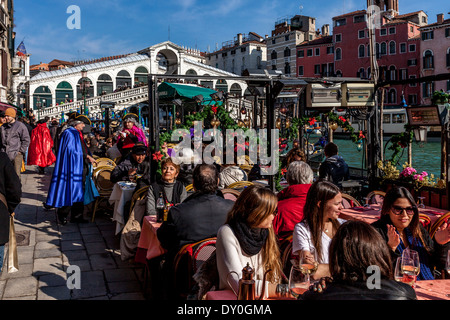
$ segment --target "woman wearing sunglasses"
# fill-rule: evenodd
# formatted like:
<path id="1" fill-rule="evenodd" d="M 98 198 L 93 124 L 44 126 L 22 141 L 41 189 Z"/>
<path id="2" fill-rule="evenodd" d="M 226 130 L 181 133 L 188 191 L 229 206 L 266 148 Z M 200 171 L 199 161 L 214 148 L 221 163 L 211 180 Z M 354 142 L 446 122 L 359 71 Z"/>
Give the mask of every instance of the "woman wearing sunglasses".
<path id="1" fill-rule="evenodd" d="M 393 261 L 396 261 L 396 257 L 399 257 L 406 248 L 417 251 L 419 255 L 420 265 L 420 273 L 416 280 L 430 280 L 434 279 L 433 270 L 436 265 L 438 267 L 446 263 L 444 258 L 450 243 L 450 224 L 445 223 L 436 233 L 433 239 L 419 221 L 419 212 L 414 199 L 408 190 L 403 187 L 394 187 L 386 193 L 381 211 L 381 215 L 380 219 L 372 224 L 384 238 L 391 250 Z"/>

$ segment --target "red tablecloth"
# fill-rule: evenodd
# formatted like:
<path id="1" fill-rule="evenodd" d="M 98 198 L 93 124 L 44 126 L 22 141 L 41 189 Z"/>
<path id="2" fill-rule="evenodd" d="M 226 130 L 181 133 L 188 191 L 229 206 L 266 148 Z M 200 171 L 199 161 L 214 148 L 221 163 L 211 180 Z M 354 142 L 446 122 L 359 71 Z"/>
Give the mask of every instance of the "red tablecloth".
<path id="1" fill-rule="evenodd" d="M 450 297 L 446 296 L 448 293 L 450 296 L 450 279 L 446 279 L 444 280 L 431 280 L 417 281 L 415 290 L 418 300 L 450 300 Z"/>
<path id="2" fill-rule="evenodd" d="M 447 297 L 446 294 L 450 294 L 450 280 L 429 280 L 425 281 L 420 281 L 416 282 L 416 287 L 415 289 L 418 300 L 450 300 L 450 297 Z M 205 299 L 208 300 L 236 300 L 235 294 L 230 290 L 220 290 L 216 291 L 210 291 L 206 294 Z"/>
<path id="3" fill-rule="evenodd" d="M 146 264 L 146 261 L 161 255 L 165 253 L 166 251 L 161 245 L 157 237 L 156 231 L 160 227 L 161 223 L 156 222 L 156 216 L 144 216 L 142 228 L 138 244 L 137 252 L 135 257 L 135 261 Z"/>
<path id="4" fill-rule="evenodd" d="M 378 220 L 380 216 L 381 206 L 376 204 L 372 204 L 370 209 L 362 207 L 356 207 L 343 209 L 340 214 L 340 218 L 347 220 L 362 220 L 368 223 L 372 223 Z M 429 217 L 431 221 L 431 225 L 433 225 L 439 217 L 449 211 L 437 208 L 429 207 L 419 208 L 419 212 L 425 214 Z"/>

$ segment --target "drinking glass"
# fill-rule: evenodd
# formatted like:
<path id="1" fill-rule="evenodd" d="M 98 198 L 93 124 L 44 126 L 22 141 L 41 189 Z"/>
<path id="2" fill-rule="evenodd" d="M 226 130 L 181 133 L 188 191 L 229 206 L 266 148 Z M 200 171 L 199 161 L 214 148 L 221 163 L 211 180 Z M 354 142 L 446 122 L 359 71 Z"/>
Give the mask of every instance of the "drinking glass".
<path id="1" fill-rule="evenodd" d="M 411 250 L 407 248 L 403 251 L 402 256 L 410 259 L 413 261 L 414 269 L 413 271 L 417 277 L 420 273 L 420 261 L 418 252 L 414 250 Z"/>
<path id="2" fill-rule="evenodd" d="M 424 199 L 426 198 L 424 197 L 418 197 L 418 202 L 417 207 L 420 208 L 425 208 L 425 206 L 423 200 Z"/>
<path id="3" fill-rule="evenodd" d="M 412 287 L 414 288 L 415 287 L 416 277 L 416 268 L 414 260 L 408 257 L 404 256 L 403 256 L 399 259 L 401 259 L 401 269 L 403 274 L 402 281 L 404 283 L 408 284 Z"/>
<path id="4" fill-rule="evenodd" d="M 318 268 L 318 264 L 317 261 L 313 260 L 310 258 L 306 257 L 304 253 L 302 252 L 299 257 L 299 267 L 301 271 L 302 272 L 311 276 L 314 275 Z"/>
<path id="5" fill-rule="evenodd" d="M 400 257 L 398 257 L 396 261 L 394 273 L 394 277 L 395 281 L 400 282 L 404 281 L 403 280 L 403 274 L 401 262 L 402 262 L 402 258 Z"/>
<path id="6" fill-rule="evenodd" d="M 289 279 L 289 285 L 290 293 L 296 298 L 297 298 L 302 294 L 307 291 L 310 285 L 310 277 L 308 273 L 304 273 L 298 266 L 293 265 L 291 268 Z"/>

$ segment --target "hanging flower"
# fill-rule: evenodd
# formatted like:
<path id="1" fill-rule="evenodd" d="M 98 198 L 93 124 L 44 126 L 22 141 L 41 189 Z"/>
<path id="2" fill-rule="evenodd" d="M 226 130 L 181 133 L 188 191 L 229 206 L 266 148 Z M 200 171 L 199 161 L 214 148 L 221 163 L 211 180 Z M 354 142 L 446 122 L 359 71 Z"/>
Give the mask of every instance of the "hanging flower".
<path id="1" fill-rule="evenodd" d="M 338 119 L 345 123 L 347 121 L 343 116 L 339 116 Z"/>
<path id="2" fill-rule="evenodd" d="M 160 151 L 156 151 L 158 152 L 153 153 L 153 160 L 160 161 L 162 161 L 160 160 L 164 157 L 163 156 Z"/>
<path id="3" fill-rule="evenodd" d="M 214 114 L 217 114 L 218 107 L 216 106 L 212 106 L 211 108 Z"/>
<path id="4" fill-rule="evenodd" d="M 309 125 L 312 126 L 316 123 L 316 119 L 314 118 L 310 118 L 309 121 Z"/>
<path id="5" fill-rule="evenodd" d="M 360 130 L 359 135 L 359 139 L 365 139 L 366 138 L 365 135 L 364 135 L 362 130 Z"/>

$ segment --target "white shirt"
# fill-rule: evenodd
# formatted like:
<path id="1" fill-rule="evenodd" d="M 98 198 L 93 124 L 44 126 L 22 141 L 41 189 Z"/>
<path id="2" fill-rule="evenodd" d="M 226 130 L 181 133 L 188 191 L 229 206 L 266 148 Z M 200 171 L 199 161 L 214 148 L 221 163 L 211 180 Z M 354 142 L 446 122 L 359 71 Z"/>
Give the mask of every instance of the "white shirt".
<path id="1" fill-rule="evenodd" d="M 316 261 L 320 263 L 328 264 L 328 256 L 329 252 L 328 250 L 332 239 L 324 232 L 322 232 L 322 258 L 318 259 L 314 245 L 312 239 L 311 232 L 305 220 L 301 222 L 296 224 L 293 233 L 292 254 L 298 254 L 297 252 L 302 250 L 311 252 L 314 256 Z M 347 220 L 339 219 L 338 217 L 338 222 L 341 224 Z"/>

